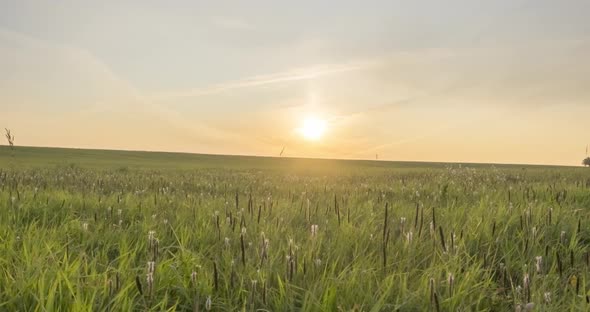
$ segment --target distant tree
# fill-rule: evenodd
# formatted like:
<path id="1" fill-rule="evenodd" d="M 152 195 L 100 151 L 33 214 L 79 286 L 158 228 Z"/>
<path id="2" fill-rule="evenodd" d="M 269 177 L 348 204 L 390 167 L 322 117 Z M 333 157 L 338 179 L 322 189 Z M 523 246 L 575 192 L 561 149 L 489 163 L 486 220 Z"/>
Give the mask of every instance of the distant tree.
<path id="1" fill-rule="evenodd" d="M 588 157 L 583 160 L 583 165 L 586 166 L 590 167 L 590 157 Z"/>

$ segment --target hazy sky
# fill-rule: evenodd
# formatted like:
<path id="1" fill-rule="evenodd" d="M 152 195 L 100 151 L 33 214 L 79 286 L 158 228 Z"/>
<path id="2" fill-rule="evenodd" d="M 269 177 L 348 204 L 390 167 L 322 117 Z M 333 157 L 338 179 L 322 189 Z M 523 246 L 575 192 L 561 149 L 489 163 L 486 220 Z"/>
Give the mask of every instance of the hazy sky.
<path id="1" fill-rule="evenodd" d="M 267 155 L 277 156 L 284 145 L 286 156 L 353 158 L 404 160 L 532 163 L 579 165 L 590 137 L 590 1 L 515 1 L 300 1 L 50 1 L 0 0 L 0 127 L 10 127 L 16 135 L 16 145 L 29 145 Z M 315 116 L 327 121 L 327 130 L 322 139 L 310 143 L 296 131 L 306 116 Z"/>

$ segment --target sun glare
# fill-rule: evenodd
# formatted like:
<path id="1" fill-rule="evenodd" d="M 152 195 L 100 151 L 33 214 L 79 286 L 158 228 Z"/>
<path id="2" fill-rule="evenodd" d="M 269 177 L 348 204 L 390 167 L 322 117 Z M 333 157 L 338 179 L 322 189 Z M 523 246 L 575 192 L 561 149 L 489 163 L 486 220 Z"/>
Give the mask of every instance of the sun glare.
<path id="1" fill-rule="evenodd" d="M 324 120 L 314 117 L 309 117 L 304 120 L 302 126 L 299 130 L 301 134 L 305 139 L 310 140 L 316 141 L 320 139 L 323 135 L 325 131 L 326 127 L 326 123 Z"/>

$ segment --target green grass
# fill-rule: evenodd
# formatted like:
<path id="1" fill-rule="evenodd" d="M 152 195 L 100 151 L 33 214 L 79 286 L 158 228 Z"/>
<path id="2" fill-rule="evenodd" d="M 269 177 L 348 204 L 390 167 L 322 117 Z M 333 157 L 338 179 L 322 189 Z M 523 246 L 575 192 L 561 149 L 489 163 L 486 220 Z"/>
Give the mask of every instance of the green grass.
<path id="1" fill-rule="evenodd" d="M 590 169 L 566 167 L 420 163 L 324 160 L 18 147 L 13 151 L 0 147 L 0 311 L 143 311 L 206 310 L 207 298 L 211 297 L 211 310 L 226 311 L 340 311 L 514 311 L 518 305 L 535 304 L 535 311 L 585 311 L 589 309 L 590 193 Z M 148 261 L 156 262 L 151 292 L 147 281 Z M 543 264 L 537 273 L 536 260 L 541 255 Z M 311 225 L 318 225 L 317 235 L 311 235 Z M 528 288 L 524 282 L 525 273 L 530 277 Z M 153 241 L 148 240 L 149 231 L 155 232 Z"/>

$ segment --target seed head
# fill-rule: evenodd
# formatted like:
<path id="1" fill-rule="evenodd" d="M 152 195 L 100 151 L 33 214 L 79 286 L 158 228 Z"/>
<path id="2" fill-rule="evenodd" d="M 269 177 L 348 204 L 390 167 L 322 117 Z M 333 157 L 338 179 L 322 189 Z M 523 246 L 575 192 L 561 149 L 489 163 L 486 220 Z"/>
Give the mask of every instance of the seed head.
<path id="1" fill-rule="evenodd" d="M 527 289 L 530 287 L 530 277 L 528 273 L 525 273 L 523 279 L 523 286 L 526 290 Z"/>
<path id="2" fill-rule="evenodd" d="M 155 238 L 155 231 L 152 230 L 148 232 L 148 241 L 150 244 L 150 245 L 154 242 Z"/>
<path id="3" fill-rule="evenodd" d="M 448 273 L 448 279 L 447 279 L 450 286 L 451 284 L 451 287 L 454 283 L 454 275 L 452 273 Z"/>
<path id="4" fill-rule="evenodd" d="M 211 296 L 208 296 L 206 302 L 205 307 L 207 311 L 210 311 L 211 309 L 212 303 Z"/>
<path id="5" fill-rule="evenodd" d="M 551 302 L 551 292 L 545 292 L 543 298 L 544 296 L 544 300 L 546 304 L 550 304 Z"/>
<path id="6" fill-rule="evenodd" d="M 537 256 L 535 259 L 536 261 L 535 265 L 537 274 L 538 273 L 541 273 L 542 271 L 543 257 L 541 256 Z"/>
<path id="7" fill-rule="evenodd" d="M 154 273 L 155 269 L 155 263 L 154 261 L 150 261 L 147 263 L 148 269 L 148 273 Z"/>
<path id="8" fill-rule="evenodd" d="M 317 224 L 313 224 L 312 226 L 311 224 L 311 234 L 312 236 L 316 236 L 318 231 L 319 227 Z"/>
<path id="9" fill-rule="evenodd" d="M 413 233 L 412 231 L 408 231 L 410 232 L 406 233 L 406 239 L 408 243 L 411 243 L 413 239 Z"/>

